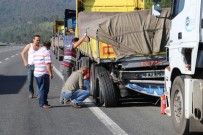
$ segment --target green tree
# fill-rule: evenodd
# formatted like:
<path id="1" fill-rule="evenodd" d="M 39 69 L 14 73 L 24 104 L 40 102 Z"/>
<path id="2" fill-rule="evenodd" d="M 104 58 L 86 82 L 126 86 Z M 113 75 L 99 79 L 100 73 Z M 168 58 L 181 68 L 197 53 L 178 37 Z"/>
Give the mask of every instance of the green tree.
<path id="1" fill-rule="evenodd" d="M 144 0 L 144 8 L 147 9 L 151 9 L 153 2 L 153 0 Z M 166 8 L 171 6 L 171 4 L 170 0 L 161 0 L 161 6 L 162 8 Z"/>

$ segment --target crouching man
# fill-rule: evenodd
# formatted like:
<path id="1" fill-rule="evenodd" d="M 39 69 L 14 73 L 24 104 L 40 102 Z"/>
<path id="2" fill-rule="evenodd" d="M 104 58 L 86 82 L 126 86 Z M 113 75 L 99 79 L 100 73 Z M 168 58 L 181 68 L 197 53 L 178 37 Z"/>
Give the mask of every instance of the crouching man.
<path id="1" fill-rule="evenodd" d="M 81 103 L 88 97 L 90 93 L 89 86 L 84 86 L 83 79 L 86 74 L 87 74 L 88 68 L 86 67 L 82 67 L 77 71 L 73 72 L 67 80 L 63 88 L 62 89 L 62 93 L 61 93 L 64 100 L 64 102 L 71 100 L 70 106 L 77 108 L 81 108 Z M 89 83 L 84 83 L 87 85 L 89 85 Z"/>

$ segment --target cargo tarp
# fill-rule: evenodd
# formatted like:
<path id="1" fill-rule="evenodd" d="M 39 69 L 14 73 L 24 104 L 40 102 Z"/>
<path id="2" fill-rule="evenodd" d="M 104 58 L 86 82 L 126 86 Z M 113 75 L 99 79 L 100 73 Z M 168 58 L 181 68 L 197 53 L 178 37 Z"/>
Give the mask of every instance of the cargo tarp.
<path id="1" fill-rule="evenodd" d="M 110 13 L 104 12 L 106 13 L 96 12 L 81 12 L 79 15 L 79 19 L 78 23 L 79 29 L 79 34 L 80 36 L 86 32 L 89 37 L 96 39 L 97 34 L 98 36 L 98 40 L 107 44 L 112 45 L 114 51 L 117 59 L 124 58 L 122 57 L 133 55 L 154 55 L 163 51 L 165 51 L 165 47 L 169 41 L 169 20 L 168 18 L 170 10 L 168 9 L 163 9 L 160 17 L 156 17 L 151 15 L 151 10 L 140 10 L 131 12 L 119 13 Z"/>

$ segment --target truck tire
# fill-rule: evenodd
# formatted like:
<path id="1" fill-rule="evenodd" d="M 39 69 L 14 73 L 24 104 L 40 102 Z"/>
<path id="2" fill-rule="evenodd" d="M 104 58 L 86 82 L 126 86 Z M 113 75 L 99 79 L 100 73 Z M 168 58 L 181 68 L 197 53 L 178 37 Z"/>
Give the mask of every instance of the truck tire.
<path id="1" fill-rule="evenodd" d="M 99 75 L 97 74 L 107 71 L 103 66 L 98 65 L 97 66 L 95 62 L 94 74 L 93 82 L 92 86 L 93 85 L 92 91 L 93 89 L 93 96 L 97 104 L 99 105 L 102 100 L 99 98 L 101 93 L 100 94 L 99 81 L 97 77 Z"/>
<path id="2" fill-rule="evenodd" d="M 185 118 L 185 102 L 184 79 L 188 76 L 180 75 L 182 76 L 177 76 L 174 81 L 172 86 L 171 99 L 170 103 L 171 105 L 171 112 L 172 122 L 174 127 L 179 134 L 184 135 L 188 134 L 189 130 L 189 120 Z"/>
<path id="3" fill-rule="evenodd" d="M 95 92 L 94 94 L 95 88 L 95 82 L 96 84 L 95 77 L 95 71 L 96 63 L 92 63 L 90 67 L 90 95 L 94 96 L 93 97 L 94 100 L 95 98 Z"/>
<path id="4" fill-rule="evenodd" d="M 90 69 L 90 89 L 91 89 L 90 93 L 92 94 L 93 98 L 96 102 L 97 103 L 99 103 L 100 102 L 98 98 L 96 97 L 99 97 L 99 84 L 98 80 L 95 79 L 97 79 L 97 75 L 100 73 L 107 71 L 104 67 L 97 65 L 95 64 L 97 63 L 92 63 Z"/>
<path id="5" fill-rule="evenodd" d="M 115 88 L 114 87 L 113 81 L 110 78 L 110 76 L 108 72 L 107 71 L 105 72 L 99 73 L 97 76 L 98 79 L 96 80 L 99 80 L 99 93 L 100 105 L 104 105 L 106 107 L 113 107 L 117 106 L 118 100 Z"/>

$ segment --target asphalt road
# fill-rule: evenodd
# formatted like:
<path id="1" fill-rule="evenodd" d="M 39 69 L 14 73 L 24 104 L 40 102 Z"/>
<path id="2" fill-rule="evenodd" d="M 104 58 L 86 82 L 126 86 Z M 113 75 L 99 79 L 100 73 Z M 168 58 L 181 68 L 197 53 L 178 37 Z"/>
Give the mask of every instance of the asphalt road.
<path id="1" fill-rule="evenodd" d="M 149 100 L 143 99 L 139 99 L 129 100 L 123 103 L 119 107 L 111 108 L 97 107 L 91 101 L 91 96 L 86 102 L 86 107 L 80 109 L 76 109 L 66 105 L 61 105 L 59 102 L 59 96 L 62 86 L 62 82 L 59 72 L 58 74 L 59 63 L 53 56 L 53 64 L 55 72 L 53 81 L 51 79 L 50 92 L 48 97 L 49 105 L 50 103 L 54 108 L 47 109 L 43 109 L 38 106 L 38 101 L 36 98 L 32 99 L 28 99 L 28 86 L 26 82 L 26 70 L 23 65 L 20 55 L 20 51 L 22 50 L 23 46 L 0 46 L 0 135 L 72 135 L 122 135 L 126 134 L 133 135 L 174 135 L 176 134 L 172 125 L 170 117 L 160 114 L 160 108 L 152 104 Z"/>

